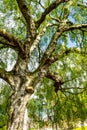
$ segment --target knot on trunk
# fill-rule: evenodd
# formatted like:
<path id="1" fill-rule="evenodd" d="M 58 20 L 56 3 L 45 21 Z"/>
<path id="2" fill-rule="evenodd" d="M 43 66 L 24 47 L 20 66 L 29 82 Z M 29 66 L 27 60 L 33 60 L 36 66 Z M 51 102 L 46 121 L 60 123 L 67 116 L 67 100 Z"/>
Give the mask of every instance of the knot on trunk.
<path id="1" fill-rule="evenodd" d="M 25 88 L 25 91 L 28 93 L 33 94 L 34 92 L 34 90 L 32 86 L 29 86 Z"/>

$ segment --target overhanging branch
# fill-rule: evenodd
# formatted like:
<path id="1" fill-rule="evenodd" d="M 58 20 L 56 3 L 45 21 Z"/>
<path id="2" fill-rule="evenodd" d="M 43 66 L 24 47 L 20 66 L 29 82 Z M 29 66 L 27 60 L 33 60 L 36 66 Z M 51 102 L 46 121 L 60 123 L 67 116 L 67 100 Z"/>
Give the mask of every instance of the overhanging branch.
<path id="1" fill-rule="evenodd" d="M 67 27 L 64 29 L 64 33 L 66 31 L 70 31 L 74 30 L 79 29 L 87 28 L 87 24 L 75 24 L 77 25 L 73 25 L 69 27 Z"/>
<path id="2" fill-rule="evenodd" d="M 77 86 L 73 87 L 65 87 L 67 88 L 61 86 L 69 82 L 77 79 L 79 77 L 74 77 L 70 79 L 68 79 L 64 81 L 62 77 L 59 77 L 61 76 L 57 74 L 59 73 L 49 73 L 45 76 L 54 82 L 54 89 L 56 93 L 60 90 L 62 92 L 69 92 L 67 90 L 75 89 L 82 90 L 86 88 L 80 87 L 75 87 Z"/>
<path id="3" fill-rule="evenodd" d="M 36 22 L 36 27 L 38 28 L 45 19 L 48 14 L 58 7 L 61 3 L 68 2 L 70 0 L 55 0 L 53 3 L 48 6 L 42 14 L 39 20 L 37 21 Z"/>
<path id="4" fill-rule="evenodd" d="M 4 44 L 5 43 L 5 45 L 6 45 L 10 47 L 10 46 L 14 48 L 16 48 L 21 51 L 24 52 L 24 50 L 23 50 L 23 43 L 20 41 L 16 37 L 6 31 L 5 29 L 0 29 L 0 40 L 2 43 L 1 44 L 3 43 Z M 7 40 L 7 43 L 6 43 Z M 5 38 L 3 39 L 3 38 Z M 4 40 L 4 39 L 6 39 Z M 3 42 L 4 41 L 4 42 Z"/>
<path id="5" fill-rule="evenodd" d="M 0 47 L 1 49 L 6 48 L 11 48 L 15 50 L 17 50 L 17 46 L 12 44 L 13 43 L 11 43 L 7 41 L 2 37 L 0 37 L 0 45 L 3 45 Z"/>

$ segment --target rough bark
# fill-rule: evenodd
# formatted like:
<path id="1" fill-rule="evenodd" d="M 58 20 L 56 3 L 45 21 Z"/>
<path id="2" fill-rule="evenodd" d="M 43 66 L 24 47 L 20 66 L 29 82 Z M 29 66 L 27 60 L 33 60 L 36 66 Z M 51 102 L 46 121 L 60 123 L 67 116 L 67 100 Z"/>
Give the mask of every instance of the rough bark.
<path id="1" fill-rule="evenodd" d="M 24 130 L 24 116 L 26 108 L 26 105 L 30 97 L 31 96 L 27 94 L 27 95 L 24 96 L 20 98 L 16 96 L 15 100 L 12 102 L 10 113 L 10 119 L 8 125 L 8 130 Z"/>
<path id="2" fill-rule="evenodd" d="M 29 130 L 30 128 L 30 124 L 28 115 L 28 111 L 27 108 L 26 108 L 24 116 L 23 129 L 24 130 Z"/>
<path id="3" fill-rule="evenodd" d="M 26 61 L 20 58 L 19 60 L 19 57 L 17 63 L 14 67 L 13 72 L 13 77 L 11 77 L 10 82 L 13 89 L 13 92 L 11 98 L 10 116 L 8 126 L 8 130 L 23 130 L 24 117 L 25 109 L 26 111 L 26 106 L 30 97 L 33 92 L 32 82 L 34 75 L 30 76 L 26 71 L 27 71 L 27 59 Z"/>

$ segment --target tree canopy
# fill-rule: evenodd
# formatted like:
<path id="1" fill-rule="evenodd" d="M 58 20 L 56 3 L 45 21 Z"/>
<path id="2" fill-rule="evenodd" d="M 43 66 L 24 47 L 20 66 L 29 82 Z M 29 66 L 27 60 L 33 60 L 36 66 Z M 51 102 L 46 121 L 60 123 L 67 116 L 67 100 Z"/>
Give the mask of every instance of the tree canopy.
<path id="1" fill-rule="evenodd" d="M 71 122 L 80 121 L 84 122 L 86 120 L 87 110 L 87 74 L 87 0 L 81 0 L 78 1 L 74 0 L 15 0 L 4 0 L 0 2 L 0 77 L 2 82 L 6 81 L 4 87 L 0 87 L 0 114 L 4 121 L 2 122 L 0 118 L 0 127 L 7 125 L 7 130 L 24 130 L 23 123 L 24 114 L 27 104 L 29 112 L 30 111 L 29 115 L 35 122 L 42 120 L 44 114 L 48 116 L 47 118 L 50 123 L 57 123 L 59 127 L 62 127 L 64 122 L 69 127 L 74 126 Z M 32 93 L 36 99 L 29 100 Z M 4 96 L 5 92 L 7 99 L 7 101 Z M 6 87 L 10 84 L 10 88 Z M 26 103 L 31 104 L 30 106 Z M 6 110 L 8 112 L 5 114 Z"/>

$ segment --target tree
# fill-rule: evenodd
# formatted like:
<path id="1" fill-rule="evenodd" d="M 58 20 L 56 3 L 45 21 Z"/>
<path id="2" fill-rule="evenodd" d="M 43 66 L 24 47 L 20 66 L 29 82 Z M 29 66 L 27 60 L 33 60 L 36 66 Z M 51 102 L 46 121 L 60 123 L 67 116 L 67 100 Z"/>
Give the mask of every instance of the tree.
<path id="1" fill-rule="evenodd" d="M 75 53 L 73 52 L 84 54 L 85 56 L 86 52 L 86 44 L 87 40 L 86 36 L 87 34 L 86 30 L 87 26 L 87 22 L 86 24 L 87 18 L 86 13 L 87 9 L 86 2 L 83 0 L 78 1 L 74 0 L 47 0 L 49 1 L 36 0 L 30 1 L 32 0 L 18 0 L 12 1 L 8 0 L 4 0 L 0 2 L 0 12 L 1 16 L 0 23 L 0 48 L 2 56 L 1 56 L 0 61 L 0 78 L 4 79 L 11 87 L 12 89 L 11 101 L 10 110 L 10 115 L 8 123 L 8 130 L 23 130 L 23 119 L 26 108 L 27 103 L 30 97 L 33 93 L 35 89 L 35 86 L 40 83 L 41 80 L 45 77 L 52 80 L 54 83 L 55 90 L 56 94 L 60 89 L 61 85 L 65 83 L 58 74 L 52 73 L 49 68 L 51 64 L 62 58 L 66 56 L 70 53 Z M 6 65 L 6 63 L 9 64 L 9 60 L 7 60 L 8 56 L 4 54 L 6 53 L 4 52 L 8 52 L 13 56 L 11 60 L 13 60 L 14 64 L 13 63 L 12 69 L 9 70 Z M 56 49 L 59 44 L 67 45 L 63 49 L 62 53 L 56 53 Z M 71 44 L 67 44 L 72 41 L 73 45 L 75 42 L 80 49 L 80 50 L 76 48 L 67 48 Z M 6 56 L 4 58 L 3 55 L 5 55 Z M 83 49 L 85 46 L 85 50 Z M 85 68 L 84 64 L 83 67 Z M 27 127 L 26 130 L 28 129 Z"/>

